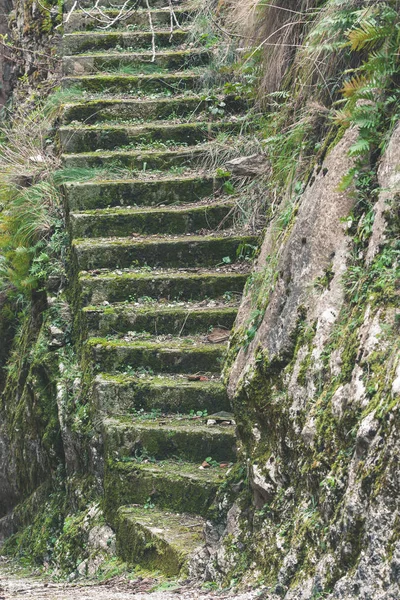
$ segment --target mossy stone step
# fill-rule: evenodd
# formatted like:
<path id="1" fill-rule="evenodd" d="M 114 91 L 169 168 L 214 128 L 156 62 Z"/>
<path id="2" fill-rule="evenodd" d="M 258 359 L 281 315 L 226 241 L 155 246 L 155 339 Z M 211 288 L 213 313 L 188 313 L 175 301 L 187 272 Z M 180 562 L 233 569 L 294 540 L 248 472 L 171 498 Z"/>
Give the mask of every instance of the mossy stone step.
<path id="1" fill-rule="evenodd" d="M 111 50 L 116 48 L 129 49 L 152 49 L 153 34 L 149 31 L 145 32 L 115 31 L 108 32 L 82 32 L 65 34 L 63 37 L 63 55 L 70 55 L 80 54 L 86 52 L 93 52 L 101 50 Z M 155 30 L 154 38 L 157 49 L 176 46 L 183 44 L 188 38 L 188 32 L 175 29 L 172 35 L 169 29 L 161 30 Z"/>
<path id="2" fill-rule="evenodd" d="M 222 181 L 212 177 L 196 176 L 161 176 L 157 179 L 116 180 L 98 181 L 67 184 L 64 189 L 70 212 L 116 207 L 164 205 L 183 203 L 188 203 L 211 196 L 222 185 Z"/>
<path id="3" fill-rule="evenodd" d="M 222 327 L 230 330 L 235 320 L 237 310 L 237 306 L 202 307 L 195 306 L 191 307 L 165 307 L 159 304 L 152 305 L 148 308 L 138 307 L 127 304 L 89 307 L 83 308 L 83 320 L 88 334 L 92 336 L 99 336 L 108 335 L 110 331 L 117 333 L 126 333 L 130 331 L 146 332 L 156 335 L 172 334 L 179 335 L 189 335 L 201 333 L 205 334 L 212 327 Z"/>
<path id="4" fill-rule="evenodd" d="M 187 90 L 200 89 L 201 83 L 201 75 L 188 70 L 165 74 L 163 73 L 140 74 L 135 75 L 127 74 L 113 74 L 101 73 L 92 75 L 68 76 L 63 78 L 63 87 L 68 88 L 73 87 L 89 93 L 122 94 L 126 93 L 142 95 L 167 92 L 181 93 Z"/>
<path id="5" fill-rule="evenodd" d="M 124 121 L 132 119 L 142 119 L 147 121 L 158 120 L 167 120 L 171 115 L 178 118 L 200 113 L 212 106 L 212 101 L 202 99 L 196 95 L 188 97 L 161 98 L 147 99 L 104 99 L 88 100 L 64 105 L 62 117 L 63 124 L 67 124 L 73 121 L 79 121 L 88 125 L 105 122 L 110 122 Z M 230 113 L 243 109 L 244 104 L 221 97 L 221 101 L 225 102 Z"/>
<path id="6" fill-rule="evenodd" d="M 63 154 L 62 159 L 63 165 L 67 168 L 108 168 L 110 164 L 117 168 L 125 168 L 143 172 L 144 171 L 158 170 L 162 169 L 167 170 L 173 167 L 195 167 L 204 162 L 204 158 L 207 154 L 210 148 L 208 144 L 202 145 L 190 147 L 179 149 L 151 150 L 147 151 L 138 150 L 128 151 L 99 151 L 86 153 L 70 154 Z"/>
<path id="7" fill-rule="evenodd" d="M 92 74 L 98 72 L 117 71 L 127 67 L 141 69 L 144 71 L 150 69 L 156 70 L 161 68 L 173 70 L 180 70 L 184 68 L 190 68 L 207 65 L 210 59 L 210 52 L 207 50 L 198 49 L 159 51 L 155 54 L 153 61 L 153 52 L 128 52 L 87 54 L 68 56 L 63 56 L 63 73 L 66 75 L 73 75 Z"/>
<path id="8" fill-rule="evenodd" d="M 169 300 L 202 300 L 207 297 L 212 298 L 219 298 L 226 294 L 233 297 L 242 295 L 248 272 L 220 272 L 216 271 L 200 272 L 166 270 L 161 272 L 152 271 L 148 272 L 117 272 L 107 271 L 102 273 L 88 274 L 81 274 L 79 279 L 81 290 L 81 301 L 82 305 L 99 304 L 103 302 L 122 302 L 132 298 L 147 296 L 157 299 L 163 298 Z"/>
<path id="9" fill-rule="evenodd" d="M 230 405 L 225 386 L 219 379 L 213 379 L 202 381 L 190 381 L 182 376 L 174 376 L 170 374 L 155 376 L 140 374 L 136 376 L 100 374 L 94 380 L 93 391 L 91 401 L 96 411 L 110 416 L 120 415 L 141 410 L 147 412 L 158 410 L 164 413 L 188 413 L 192 411 L 206 410 L 211 414 L 216 411 L 223 410 L 230 410 Z"/>
<path id="10" fill-rule="evenodd" d="M 187 338 L 178 338 L 161 342 L 143 340 L 131 342 L 120 340 L 111 340 L 103 338 L 89 338 L 84 347 L 84 354 L 100 371 L 114 374 L 125 371 L 129 366 L 136 369 L 141 368 L 149 369 L 157 373 L 180 373 L 215 372 L 221 363 L 225 354 L 226 346 L 222 344 L 211 344 L 188 341 Z"/>
<path id="11" fill-rule="evenodd" d="M 104 421 L 105 454 L 110 460 L 148 456 L 160 460 L 176 457 L 182 460 L 197 463 L 199 467 L 207 457 L 211 457 L 216 461 L 227 462 L 236 460 L 236 440 L 233 426 L 211 425 L 207 426 L 204 421 L 186 418 L 169 417 L 159 418 L 153 421 L 146 421 L 139 418 L 126 417 L 117 419 L 108 419 Z"/>
<path id="12" fill-rule="evenodd" d="M 165 7 L 165 0 L 149 0 L 149 5 L 151 9 L 160 8 Z M 115 9 L 115 0 L 101 0 L 101 9 Z M 80 0 L 79 4 L 80 8 L 87 9 L 92 9 L 95 3 L 94 0 Z M 69 13 L 74 6 L 76 0 L 65 0 L 63 4 L 64 13 Z M 191 0 L 186 0 L 175 3 L 174 1 L 174 9 L 178 7 L 184 7 L 190 9 L 192 4 Z M 138 0 L 135 3 L 135 7 L 144 9 L 147 8 L 147 4 L 146 0 Z"/>
<path id="13" fill-rule="evenodd" d="M 150 510 L 139 507 L 123 506 L 118 511 L 116 520 L 117 552 L 122 559 L 128 563 L 138 565 L 147 570 L 160 571 L 167 576 L 185 576 L 188 561 L 201 549 L 204 542 L 203 537 L 204 522 L 202 518 L 185 514 L 168 513 L 154 508 Z"/>
<path id="14" fill-rule="evenodd" d="M 128 268 L 134 265 L 148 265 L 152 267 L 211 267 L 221 263 L 223 259 L 229 257 L 231 261 L 235 260 L 239 247 L 248 245 L 255 246 L 258 240 L 253 236 L 204 236 L 191 235 L 186 237 L 122 238 L 98 238 L 86 240 L 73 240 L 72 249 L 79 270 L 89 270 L 105 268 Z"/>
<path id="15" fill-rule="evenodd" d="M 189 205 L 176 207 L 169 207 L 154 209 L 111 209 L 95 210 L 82 213 L 70 213 L 70 223 L 72 235 L 79 238 L 109 236 L 128 236 L 134 234 L 175 234 L 194 233 L 204 229 L 223 229 L 232 226 L 234 204 L 228 201 L 204 204 L 196 206 Z"/>
<path id="16" fill-rule="evenodd" d="M 200 470 L 197 464 L 182 462 L 164 461 L 160 463 L 119 462 L 108 460 L 105 467 L 104 486 L 104 502 L 106 515 L 114 525 L 117 517 L 117 509 L 121 506 L 129 504 L 144 504 L 150 499 L 158 508 L 197 515 L 206 516 L 219 485 L 224 481 L 226 470 L 216 468 Z"/>
<path id="17" fill-rule="evenodd" d="M 99 150 L 116 149 L 129 145 L 133 150 L 135 145 L 150 145 L 160 143 L 170 145 L 178 144 L 192 145 L 209 141 L 221 132 L 235 132 L 239 126 L 239 122 L 223 122 L 205 122 L 183 123 L 174 124 L 162 122 L 133 126 L 104 124 L 97 126 L 78 126 L 72 125 L 60 127 L 58 131 L 59 140 L 64 153 L 73 153 Z"/>
<path id="18" fill-rule="evenodd" d="M 97 11 L 88 14 L 88 11 L 76 10 L 71 14 L 67 22 L 64 18 L 64 32 L 68 33 L 80 31 L 89 31 L 103 27 L 111 23 L 120 15 L 120 10 L 114 9 L 102 10 L 102 15 Z M 149 14 L 147 9 L 138 9 L 134 11 L 128 11 L 124 14 L 112 25 L 106 31 L 112 31 L 119 28 L 126 28 L 129 26 L 145 27 L 147 29 L 149 25 Z M 171 21 L 171 13 L 169 9 L 163 8 L 155 8 L 150 11 L 152 22 L 155 27 L 162 26 L 169 26 Z M 192 11 L 177 6 L 174 10 L 178 22 L 182 25 L 188 21 L 192 15 Z"/>

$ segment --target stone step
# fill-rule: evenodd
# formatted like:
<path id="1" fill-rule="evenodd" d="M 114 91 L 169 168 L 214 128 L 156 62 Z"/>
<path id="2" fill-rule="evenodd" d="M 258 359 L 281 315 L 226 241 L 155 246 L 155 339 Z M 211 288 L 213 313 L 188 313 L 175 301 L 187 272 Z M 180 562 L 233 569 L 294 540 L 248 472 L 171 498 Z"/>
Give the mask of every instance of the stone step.
<path id="1" fill-rule="evenodd" d="M 155 146 L 162 146 L 158 149 L 168 149 L 168 146 L 191 145 L 198 143 L 203 143 L 215 138 L 219 132 L 233 132 L 237 130 L 240 124 L 236 121 L 219 121 L 217 122 L 172 123 L 164 122 L 151 123 L 137 126 L 104 124 L 96 126 L 82 126 L 70 125 L 60 127 L 58 131 L 59 140 L 64 153 L 92 152 L 99 149 L 108 150 L 129 147 L 124 149 L 142 149 L 141 146 L 150 146 L 146 149 L 150 150 Z"/>
<path id="2" fill-rule="evenodd" d="M 199 163 L 203 163 L 210 150 L 210 145 L 206 144 L 178 149 L 153 150 L 145 151 L 140 150 L 126 151 L 102 151 L 72 154 L 63 154 L 62 158 L 63 164 L 66 168 L 107 168 L 110 164 L 117 168 L 124 168 L 131 169 L 143 172 L 149 170 L 167 170 L 174 167 L 196 167 Z"/>
<path id="3" fill-rule="evenodd" d="M 84 213 L 70 213 L 70 220 L 71 232 L 74 238 L 89 238 L 109 236 L 129 236 L 133 234 L 174 234 L 195 233 L 204 229 L 213 230 L 218 228 L 224 229 L 233 225 L 234 202 L 226 201 L 219 202 L 207 203 L 174 207 L 152 208 L 146 209 L 141 208 L 131 209 L 105 209 L 88 211 Z"/>
<path id="4" fill-rule="evenodd" d="M 65 192 L 68 202 L 69 210 L 73 212 L 116 207 L 150 206 L 159 205 L 185 204 L 211 196 L 221 187 L 222 181 L 211 177 L 197 176 L 177 176 L 158 177 L 159 179 L 147 179 L 92 181 L 65 185 Z"/>
<path id="5" fill-rule="evenodd" d="M 78 270 L 128 268 L 134 265 L 157 267 L 181 268 L 188 267 L 214 267 L 229 258 L 231 262 L 235 261 L 239 248 L 248 245 L 255 246 L 258 240 L 253 236 L 239 236 L 205 235 L 201 236 L 191 235 L 180 237 L 138 237 L 133 239 L 125 238 L 99 238 L 73 241 L 72 248 Z"/>
<path id="6" fill-rule="evenodd" d="M 225 306 L 221 302 L 218 306 L 216 301 L 209 301 L 210 306 L 200 307 L 194 303 L 189 303 L 180 302 L 173 306 L 166 307 L 162 304 L 154 303 L 147 307 L 142 304 L 118 304 L 103 306 L 91 306 L 83 309 L 85 328 L 90 336 L 105 336 L 111 332 L 115 334 L 126 333 L 131 331 L 146 332 L 155 335 L 173 334 L 178 335 L 188 335 L 208 332 L 211 327 L 219 327 L 230 330 L 236 318 L 237 306 Z M 147 296 L 144 301 L 149 301 Z"/>
<path id="7" fill-rule="evenodd" d="M 92 74 L 98 72 L 117 71 L 126 68 L 133 68 L 142 69 L 142 72 L 148 72 L 149 69 L 158 70 L 163 69 L 178 70 L 207 65 L 210 59 L 210 53 L 208 50 L 186 49 L 180 50 L 158 51 L 154 57 L 152 52 L 114 52 L 83 54 L 63 57 L 63 73 L 66 75 L 73 75 Z"/>
<path id="8" fill-rule="evenodd" d="M 68 56 L 90 52 L 94 52 L 119 49 L 132 50 L 152 49 L 153 35 L 150 31 L 130 32 L 132 31 L 108 31 L 106 32 L 86 32 L 68 33 L 63 36 L 63 55 Z M 154 33 L 155 46 L 157 50 L 162 48 L 180 46 L 188 39 L 188 32 L 183 30 L 174 30 L 172 34 L 169 29 L 157 29 Z"/>
<path id="9" fill-rule="evenodd" d="M 106 31 L 112 31 L 117 29 L 126 28 L 149 28 L 149 13 L 147 9 L 141 9 L 129 10 L 121 14 L 120 10 L 109 8 L 105 10 L 95 10 L 89 11 L 75 10 L 69 17 L 67 22 L 67 14 L 64 15 L 64 33 L 70 33 L 80 31 L 104 30 L 104 26 L 108 26 Z M 156 8 L 151 10 L 151 19 L 154 27 L 164 26 L 166 27 L 170 26 L 171 20 L 171 11 L 167 8 Z M 174 13 L 179 24 L 183 25 L 192 17 L 193 11 L 180 7 L 174 8 Z M 173 26 L 177 27 L 176 21 Z"/>
<path id="10" fill-rule="evenodd" d="M 106 419 L 103 424 L 103 432 L 105 447 L 105 455 L 112 460 L 124 460 L 128 459 L 147 460 L 163 460 L 173 457 L 201 465 L 206 458 L 210 457 L 217 462 L 233 462 L 236 458 L 236 442 L 234 426 L 206 425 L 207 419 L 200 419 L 185 417 L 170 416 L 147 420 L 142 417 L 125 417 Z"/>
<path id="11" fill-rule="evenodd" d="M 150 502 L 160 508 L 174 511 L 206 516 L 218 487 L 224 480 L 226 471 L 219 468 L 200 470 L 197 464 L 181 462 L 165 461 L 154 464 L 134 462 L 120 462 L 108 460 L 105 468 L 104 487 L 104 496 L 105 512 L 111 523 L 115 523 L 118 507 L 129 504 L 143 504 Z"/>
<path id="12" fill-rule="evenodd" d="M 118 2 L 115 0 L 101 0 L 101 9 L 122 9 L 124 3 L 122 0 Z M 79 7 L 88 10 L 94 9 L 95 4 L 95 0 L 79 0 Z M 174 9 L 181 7 L 186 8 L 190 11 L 192 4 L 192 0 L 183 0 L 178 2 L 173 2 Z M 149 5 L 151 9 L 162 8 L 166 6 L 166 0 L 149 0 Z M 68 14 L 73 8 L 76 9 L 75 0 L 67 0 L 63 3 L 64 13 Z M 144 9 L 147 8 L 147 4 L 146 0 L 135 0 L 135 8 L 140 8 Z"/>
<path id="13" fill-rule="evenodd" d="M 105 94 L 122 94 L 127 93 L 133 95 L 145 95 L 157 93 L 181 93 L 190 90 L 196 89 L 200 90 L 202 83 L 202 74 L 189 71 L 176 71 L 178 72 L 166 73 L 137 74 L 101 73 L 92 75 L 70 76 L 64 77 L 62 83 L 65 88 L 73 87 L 88 93 Z"/>
<path id="14" fill-rule="evenodd" d="M 211 110 L 216 103 L 223 103 L 226 114 L 233 114 L 246 110 L 248 104 L 231 96 L 227 97 L 221 96 L 203 98 L 197 95 L 183 96 L 178 96 L 173 97 L 141 98 L 142 99 L 122 98 L 86 100 L 64 105 L 62 119 L 63 124 L 80 121 L 90 125 L 107 122 L 123 122 L 129 120 L 160 121 L 167 120 L 170 118 L 195 117 Z"/>
<path id="15" fill-rule="evenodd" d="M 232 269 L 227 267 L 218 268 L 211 271 L 198 269 L 188 270 L 175 270 L 167 269 L 143 271 L 137 270 L 96 272 L 92 274 L 81 274 L 79 280 L 81 290 L 81 301 L 83 305 L 120 302 L 145 296 L 157 299 L 176 300 L 202 300 L 207 297 L 216 299 L 225 295 L 230 298 L 241 297 L 248 274 L 247 270 L 241 271 L 241 265 L 232 265 Z M 237 272 L 233 269 L 238 266 Z"/>
<path id="16" fill-rule="evenodd" d="M 136 341 L 126 341 L 118 339 L 112 340 L 104 338 L 90 338 L 85 342 L 84 352 L 87 359 L 101 371 L 113 374 L 126 371 L 128 367 L 137 369 L 141 368 L 150 370 L 156 373 L 196 373 L 200 371 L 214 373 L 219 370 L 226 348 L 226 344 L 213 344 L 205 343 L 202 338 L 177 338 L 161 340 L 157 338 L 147 338 Z"/>
<path id="17" fill-rule="evenodd" d="M 171 513 L 159 510 L 133 506 L 123 506 L 118 511 L 116 523 L 117 554 L 127 563 L 138 565 L 147 570 L 161 572 L 170 577 L 175 576 L 185 577 L 188 562 L 200 551 L 204 542 L 203 535 L 204 521 L 201 517 L 182 514 Z"/>
<path id="18" fill-rule="evenodd" d="M 160 411 L 164 413 L 188 413 L 192 411 L 206 411 L 210 414 L 220 411 L 231 411 L 230 404 L 224 384 L 217 378 L 200 381 L 190 381 L 182 375 L 149 376 L 143 373 L 136 375 L 115 375 L 101 374 L 96 376 L 93 387 L 92 402 L 97 412 L 109 415 L 125 414 L 134 411 Z"/>

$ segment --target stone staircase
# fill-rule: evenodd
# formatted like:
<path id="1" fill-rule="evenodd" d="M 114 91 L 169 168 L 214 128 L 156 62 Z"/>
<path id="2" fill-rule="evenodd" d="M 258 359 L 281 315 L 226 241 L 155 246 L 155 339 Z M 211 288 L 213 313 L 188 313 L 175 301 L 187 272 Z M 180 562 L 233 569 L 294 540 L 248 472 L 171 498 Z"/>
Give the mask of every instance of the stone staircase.
<path id="1" fill-rule="evenodd" d="M 191 44 L 188 29 L 194 11 L 188 3 L 174 4 L 174 13 L 184 28 L 170 31 L 170 11 L 163 0 L 152 0 L 151 18 L 155 32 L 156 54 L 152 62 L 152 37 L 147 10 L 142 6 L 107 31 L 99 29 L 98 14 L 83 0 L 65 23 L 64 47 L 64 86 L 80 89 L 76 102 L 65 105 L 59 134 L 65 168 L 91 170 L 93 177 L 68 184 L 65 190 L 73 260 L 79 293 L 79 324 L 83 338 L 83 363 L 93 373 L 92 402 L 97 421 L 101 421 L 104 444 L 104 505 L 106 517 L 116 530 L 118 553 L 124 560 L 172 575 L 183 573 L 190 558 L 201 546 L 204 520 L 226 470 L 218 464 L 235 461 L 235 437 L 233 424 L 207 424 L 207 416 L 230 407 L 219 375 L 227 341 L 217 342 L 232 326 L 246 278 L 246 263 L 237 259 L 243 248 L 256 243 L 255 237 L 233 229 L 233 201 L 224 192 L 224 182 L 203 168 L 204 158 L 218 133 L 238 131 L 240 102 L 226 99 L 226 115 L 216 120 L 211 115 L 212 102 L 202 90 L 210 52 Z M 112 20 L 119 12 L 108 0 L 102 0 L 102 15 Z M 212 456 L 214 468 L 199 468 L 206 458 Z"/>

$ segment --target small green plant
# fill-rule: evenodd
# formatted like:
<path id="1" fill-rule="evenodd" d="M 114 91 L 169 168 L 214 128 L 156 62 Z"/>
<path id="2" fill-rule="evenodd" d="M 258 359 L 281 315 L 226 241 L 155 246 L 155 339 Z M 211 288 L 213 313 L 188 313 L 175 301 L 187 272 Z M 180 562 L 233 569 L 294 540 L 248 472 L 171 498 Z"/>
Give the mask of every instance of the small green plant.
<path id="1" fill-rule="evenodd" d="M 231 176 L 231 172 L 224 169 L 220 167 L 219 166 L 216 170 L 216 177 L 223 179 L 223 178 L 227 178 Z"/>
<path id="2" fill-rule="evenodd" d="M 123 365 L 125 366 L 121 368 L 120 372 L 124 375 L 135 377 L 146 376 L 150 376 L 154 375 L 154 371 L 151 367 L 143 366 L 142 366 L 135 368 L 130 365 Z"/>
<path id="3" fill-rule="evenodd" d="M 208 413 L 208 412 L 206 409 L 202 410 L 198 410 L 196 411 L 192 409 L 189 413 L 189 416 L 193 418 L 196 417 L 207 417 Z"/>
<path id="4" fill-rule="evenodd" d="M 151 510 L 155 509 L 155 505 L 151 497 L 148 497 L 143 507 L 146 510 Z"/>
<path id="5" fill-rule="evenodd" d="M 203 583 L 202 588 L 205 590 L 217 590 L 219 586 L 218 585 L 216 582 L 214 582 L 210 581 L 212 582 L 207 582 Z"/>
<path id="6" fill-rule="evenodd" d="M 224 257 L 223 257 L 221 262 L 216 265 L 217 267 L 219 266 L 228 265 L 232 263 L 232 261 L 230 257 L 228 256 Z"/>
<path id="7" fill-rule="evenodd" d="M 223 184 L 223 189 L 226 194 L 231 195 L 235 194 L 236 191 L 235 188 L 234 184 L 230 181 L 225 181 Z"/>
<path id="8" fill-rule="evenodd" d="M 148 452 L 146 448 L 142 448 L 140 449 L 136 449 L 134 454 L 134 458 L 135 462 L 142 463 L 155 463 L 157 462 L 154 456 L 153 456 Z"/>
<path id="9" fill-rule="evenodd" d="M 147 411 L 143 408 L 140 409 L 132 408 L 130 412 L 135 419 L 142 420 L 155 420 L 161 417 L 162 413 L 161 409 L 155 408 L 153 408 L 149 411 Z"/>
<path id="10" fill-rule="evenodd" d="M 215 460 L 211 457 L 207 457 L 204 462 L 208 463 L 209 466 L 215 468 L 219 467 L 219 462 Z"/>
<path id="11" fill-rule="evenodd" d="M 240 261 L 249 261 L 253 260 L 255 256 L 258 249 L 258 247 L 247 243 L 240 243 L 238 247 L 236 252 L 237 258 Z"/>

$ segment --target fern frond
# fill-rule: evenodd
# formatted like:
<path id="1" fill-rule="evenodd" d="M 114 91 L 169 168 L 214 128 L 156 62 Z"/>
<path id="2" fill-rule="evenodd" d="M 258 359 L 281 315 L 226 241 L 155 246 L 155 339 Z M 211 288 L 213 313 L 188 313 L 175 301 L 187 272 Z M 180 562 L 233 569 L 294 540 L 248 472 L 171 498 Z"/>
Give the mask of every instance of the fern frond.
<path id="1" fill-rule="evenodd" d="M 365 139 L 361 138 L 357 140 L 357 142 L 350 148 L 349 152 L 349 156 L 360 156 L 366 154 L 370 149 L 370 142 Z"/>
<path id="2" fill-rule="evenodd" d="M 336 123 L 347 126 L 351 123 L 352 115 L 351 111 L 350 110 L 342 109 L 344 110 L 339 110 L 335 111 L 333 118 Z"/>
<path id="3" fill-rule="evenodd" d="M 346 98 L 350 98 L 360 90 L 365 84 L 367 80 L 364 75 L 355 75 L 354 77 L 346 81 L 340 91 Z"/>
<path id="4" fill-rule="evenodd" d="M 350 44 L 351 49 L 354 51 L 360 51 L 366 48 L 369 49 L 373 48 L 377 43 L 386 38 L 386 37 L 390 32 L 386 26 L 377 25 L 376 23 L 370 20 L 365 20 L 360 26 L 354 29 L 350 30 L 347 34 Z"/>

